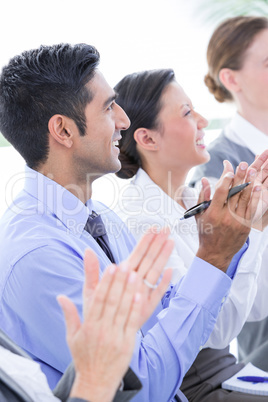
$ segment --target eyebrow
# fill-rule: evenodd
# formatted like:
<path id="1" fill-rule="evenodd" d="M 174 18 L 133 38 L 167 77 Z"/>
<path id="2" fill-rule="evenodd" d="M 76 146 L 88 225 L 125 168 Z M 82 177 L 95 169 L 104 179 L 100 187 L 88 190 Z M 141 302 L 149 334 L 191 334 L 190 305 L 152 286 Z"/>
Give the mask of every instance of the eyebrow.
<path id="1" fill-rule="evenodd" d="M 190 101 L 187 103 L 183 103 L 180 108 L 182 109 L 184 106 L 189 106 L 187 107 L 193 108 L 192 103 Z"/>
<path id="2" fill-rule="evenodd" d="M 118 96 L 118 93 L 114 92 L 115 93 L 111 96 L 104 102 L 103 106 L 104 110 L 111 102 L 115 101 Z"/>

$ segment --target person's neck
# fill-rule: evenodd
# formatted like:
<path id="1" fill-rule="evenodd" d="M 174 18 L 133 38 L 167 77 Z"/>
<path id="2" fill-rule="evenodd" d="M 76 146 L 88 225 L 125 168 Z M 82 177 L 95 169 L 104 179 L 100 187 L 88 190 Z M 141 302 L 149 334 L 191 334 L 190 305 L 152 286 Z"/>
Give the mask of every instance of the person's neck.
<path id="1" fill-rule="evenodd" d="M 182 171 L 182 169 L 177 169 L 177 171 L 161 169 L 161 165 L 159 169 L 155 166 L 147 166 L 143 168 L 149 176 L 153 182 L 159 186 L 166 194 L 182 206 L 185 207 L 183 202 L 182 195 L 185 186 L 185 182 L 188 172 L 189 171 Z"/>
<path id="2" fill-rule="evenodd" d="M 65 188 L 69 191 L 74 195 L 84 204 L 91 198 L 92 194 L 92 182 L 89 182 L 86 177 L 82 178 L 83 177 L 79 178 L 74 175 L 73 172 L 69 172 L 65 170 L 64 171 L 57 169 L 53 169 L 48 166 L 44 165 L 38 169 L 38 172 L 41 173 L 54 181 L 58 184 Z"/>
<path id="3" fill-rule="evenodd" d="M 268 135 L 268 111 L 262 110 L 257 110 L 240 106 L 239 108 L 238 106 L 238 113 L 246 120 L 254 126 L 259 130 L 265 134 Z"/>

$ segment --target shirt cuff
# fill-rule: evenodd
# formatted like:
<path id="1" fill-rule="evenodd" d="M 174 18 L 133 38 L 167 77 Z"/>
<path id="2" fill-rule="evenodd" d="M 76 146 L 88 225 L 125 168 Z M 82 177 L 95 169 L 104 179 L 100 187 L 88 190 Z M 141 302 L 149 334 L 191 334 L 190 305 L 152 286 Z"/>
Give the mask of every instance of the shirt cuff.
<path id="1" fill-rule="evenodd" d="M 209 263 L 198 257 L 195 257 L 187 273 L 184 277 L 179 286 L 175 286 L 177 292 L 181 295 L 189 299 L 193 300 L 197 303 L 202 305 L 216 315 L 218 314 L 218 305 L 216 308 L 216 300 L 222 300 L 229 292 L 232 281 L 225 273 Z"/>
<path id="2" fill-rule="evenodd" d="M 249 237 L 246 242 L 238 252 L 234 255 L 232 260 L 226 272 L 226 276 L 227 274 L 232 280 L 234 277 L 240 261 L 244 253 L 245 253 L 249 246 Z"/>
<path id="3" fill-rule="evenodd" d="M 202 303 L 199 297 L 200 295 L 200 289 L 208 289 L 208 284 L 212 283 L 211 280 L 215 282 L 215 286 L 220 283 L 219 287 L 223 290 L 224 296 L 225 297 L 229 290 L 232 282 L 229 276 L 211 264 L 202 259 L 195 257 L 193 261 L 186 274 L 182 277 L 180 281 L 173 285 L 173 284 L 170 285 L 166 293 L 162 299 L 162 308 L 168 308 L 171 299 L 176 296 L 177 292 L 181 293 L 182 289 L 185 294 L 183 296 L 189 297 L 189 290 L 191 294 L 191 299 L 196 301 L 198 303 Z"/>

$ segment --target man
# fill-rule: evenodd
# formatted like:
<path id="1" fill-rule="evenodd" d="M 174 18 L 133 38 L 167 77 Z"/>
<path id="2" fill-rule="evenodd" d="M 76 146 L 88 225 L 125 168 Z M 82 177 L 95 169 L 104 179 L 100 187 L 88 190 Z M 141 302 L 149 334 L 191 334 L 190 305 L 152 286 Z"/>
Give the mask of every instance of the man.
<path id="1" fill-rule="evenodd" d="M 117 388 L 126 370 L 131 358 L 134 346 L 136 333 L 139 328 L 139 317 L 141 313 L 141 300 L 146 294 L 136 293 L 141 290 L 137 275 L 131 278 L 127 271 L 123 272 L 120 268 L 107 269 L 100 283 L 98 284 L 99 267 L 96 255 L 91 250 L 86 250 L 85 257 L 85 279 L 83 303 L 84 311 L 84 322 L 80 324 L 76 308 L 72 302 L 62 295 L 58 299 L 64 311 L 67 330 L 67 338 L 74 362 L 68 369 L 61 379 L 55 391 L 57 399 L 52 393 L 47 383 L 45 375 L 41 371 L 37 363 L 32 361 L 26 353 L 14 344 L 0 328 L 0 401 L 23 401 L 27 402 L 40 401 L 56 401 L 68 399 L 68 402 L 81 402 L 102 400 L 117 401 L 129 401 L 142 386 L 133 372 L 129 369 L 124 377 L 122 391 Z M 126 346 L 126 353 L 122 354 L 120 348 L 116 347 L 115 339 L 111 338 L 105 343 L 100 344 L 99 334 L 102 327 L 107 325 L 107 319 L 110 315 L 116 319 L 109 325 L 109 330 L 125 340 Z M 122 313 L 121 305 L 123 301 L 127 306 Z M 100 300 L 97 294 L 99 291 L 105 296 Z M 98 317 L 94 313 L 101 308 L 101 312 Z M 164 289 L 158 293 L 158 301 Z M 122 331 L 122 322 L 126 323 Z M 138 295 L 140 296 L 140 300 L 136 300 Z M 91 353 L 93 348 L 96 353 Z M 76 372 L 74 376 L 74 365 Z"/>
<path id="2" fill-rule="evenodd" d="M 116 95 L 97 68 L 99 56 L 95 48 L 84 44 L 72 46 L 65 44 L 31 50 L 14 58 L 3 70 L 0 82 L 0 130 L 26 160 L 26 186 L 2 218 L 0 228 L 0 240 L 2 247 L 0 259 L 1 322 L 8 335 L 41 364 L 51 387 L 55 385 L 63 373 L 71 358 L 64 340 L 64 323 L 54 296 L 62 292 L 71 298 L 82 313 L 81 292 L 83 281 L 83 255 L 86 247 L 92 248 L 98 255 L 102 272 L 111 261 L 118 263 L 127 258 L 134 245 L 134 241 L 118 217 L 103 205 L 91 199 L 91 185 L 96 178 L 120 168 L 117 144 L 121 131 L 128 127 L 129 121 L 125 113 L 115 102 Z M 211 231 L 200 233 L 200 247 L 190 269 L 182 281 L 169 289 L 161 306 L 157 307 L 153 315 L 138 334 L 131 367 L 142 381 L 143 389 L 135 398 L 141 401 L 171 401 L 180 386 L 183 377 L 212 330 L 222 302 L 229 289 L 231 281 L 226 272 L 233 276 L 236 266 L 231 257 L 240 250 L 236 263 L 246 249 L 245 243 L 250 227 L 244 224 L 245 220 L 250 222 L 255 211 L 259 192 L 254 190 L 251 197 L 252 183 L 242 194 L 232 198 L 232 203 L 226 203 L 227 195 L 234 176 L 231 169 L 227 167 L 208 211 L 200 217 L 200 227 L 206 228 L 210 224 Z M 147 262 L 130 257 L 126 269 L 135 270 L 149 289 L 154 289 L 157 280 L 156 276 L 148 271 Z M 163 247 L 167 234 L 159 236 L 154 252 L 156 265 L 162 261 L 159 252 Z M 142 257 L 145 251 L 141 243 L 139 253 Z M 103 217 L 104 229 L 98 213 Z M 236 212 L 240 216 L 239 220 L 235 218 Z M 142 311 L 146 314 L 147 304 Z M 250 198 L 252 207 L 248 207 Z"/>

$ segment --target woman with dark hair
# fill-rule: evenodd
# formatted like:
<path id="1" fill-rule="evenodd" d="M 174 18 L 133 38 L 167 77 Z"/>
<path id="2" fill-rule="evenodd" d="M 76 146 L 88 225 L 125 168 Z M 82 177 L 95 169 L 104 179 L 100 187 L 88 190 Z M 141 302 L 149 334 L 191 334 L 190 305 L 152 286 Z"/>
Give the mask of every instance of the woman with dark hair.
<path id="1" fill-rule="evenodd" d="M 114 87 L 118 95 L 117 102 L 127 112 L 132 124 L 123 134 L 119 144 L 122 169 L 116 174 L 122 178 L 130 178 L 134 176 L 134 179 L 124 191 L 118 203 L 117 212 L 127 224 L 135 237 L 139 238 L 150 225 L 161 226 L 168 225 L 175 243 L 175 249 L 167 266 L 174 266 L 173 281 L 178 280 L 187 270 L 199 246 L 198 231 L 209 232 L 211 227 L 197 227 L 195 219 L 181 220 L 185 211 L 197 203 L 197 196 L 194 190 L 184 185 L 190 168 L 209 161 L 209 155 L 204 144 L 204 130 L 208 121 L 194 110 L 191 101 L 177 82 L 173 70 L 154 70 L 128 75 Z M 251 234 L 250 245 L 233 281 L 230 293 L 222 308 L 215 327 L 208 341 L 184 379 L 181 389 L 190 401 L 220 401 L 224 400 L 251 401 L 251 397 L 245 394 L 241 394 L 220 389 L 221 383 L 239 371 L 242 365 L 236 363 L 235 357 L 229 353 L 228 343 L 238 334 L 252 307 L 257 290 L 257 280 L 263 248 L 263 232 L 255 231 Z M 241 162 L 235 178 L 237 184 L 245 179 L 248 166 L 246 162 Z M 209 197 L 208 181 L 203 178 L 203 192 Z M 262 307 L 260 314 L 266 314 L 266 308 Z M 226 160 L 225 169 L 231 167 Z M 254 171 L 250 170 L 251 174 L 254 181 Z M 261 396 L 255 400 L 264 400 Z"/>
<path id="2" fill-rule="evenodd" d="M 198 185 L 203 175 L 209 178 L 211 183 L 215 183 L 220 176 L 222 161 L 227 158 L 235 168 L 241 159 L 251 163 L 258 154 L 268 147 L 268 19 L 264 17 L 253 17 L 240 16 L 223 21 L 215 31 L 210 40 L 207 51 L 208 72 L 205 78 L 205 84 L 218 102 L 233 102 L 238 110 L 218 138 L 211 143 L 208 148 L 211 158 L 208 163 L 197 168 L 194 174 L 191 185 Z M 267 371 L 268 367 L 268 319 L 258 322 L 247 322 L 238 337 L 238 352 L 240 360 L 252 361 L 257 366 Z M 265 253 L 268 258 L 268 248 Z"/>

